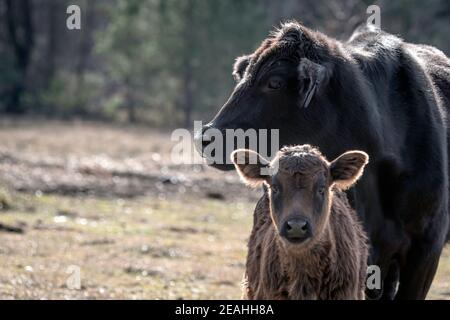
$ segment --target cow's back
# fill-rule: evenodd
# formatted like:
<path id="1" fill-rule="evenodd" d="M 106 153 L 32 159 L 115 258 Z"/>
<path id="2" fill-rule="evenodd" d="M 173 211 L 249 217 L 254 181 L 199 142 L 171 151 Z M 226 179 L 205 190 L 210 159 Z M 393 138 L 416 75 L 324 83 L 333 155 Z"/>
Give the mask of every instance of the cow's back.
<path id="1" fill-rule="evenodd" d="M 447 145 L 449 164 L 450 167 L 450 119 L 448 119 L 450 111 L 450 59 L 441 51 L 431 46 L 423 45 L 407 44 L 413 53 L 421 63 L 434 85 L 435 92 L 447 116 Z M 449 226 L 449 231 L 447 234 L 447 241 L 450 241 L 450 224 Z M 449 214 L 450 216 L 450 209 Z"/>
<path id="2" fill-rule="evenodd" d="M 424 298 L 431 282 L 445 240 L 449 238 L 449 176 L 448 172 L 450 155 L 448 114 L 450 110 L 449 99 L 450 64 L 448 58 L 437 49 L 429 46 L 406 43 L 399 37 L 370 27 L 359 29 L 343 47 L 350 56 L 350 61 L 358 66 L 357 71 L 365 81 L 360 81 L 362 86 L 371 94 L 371 98 L 365 101 L 369 113 L 379 115 L 382 121 L 372 124 L 372 130 L 380 131 L 381 142 L 375 151 L 370 153 L 371 162 L 364 176 L 355 188 L 355 206 L 371 239 L 371 249 L 369 263 L 380 266 L 384 282 L 383 298 L 415 299 Z M 375 297 L 379 293 L 370 291 L 368 296 Z M 416 271 L 430 269 L 428 275 Z M 397 290 L 396 282 L 400 283 Z"/>
<path id="3" fill-rule="evenodd" d="M 405 195 L 409 190 L 412 195 L 419 191 L 411 188 L 418 187 L 424 198 L 428 199 L 428 211 L 433 212 L 446 202 L 447 195 L 444 199 L 432 196 L 440 189 L 447 190 L 446 182 L 441 180 L 448 180 L 448 164 L 450 157 L 450 124 L 448 117 L 450 110 L 450 59 L 441 51 L 431 46 L 407 43 L 398 37 L 371 27 L 358 28 L 346 45 L 359 66 L 376 98 L 378 112 L 383 115 L 385 126 L 381 131 L 385 133 L 383 146 L 387 154 L 391 153 L 393 161 L 391 167 L 400 174 L 392 180 L 407 176 L 411 177 L 408 182 L 398 187 L 405 192 L 396 199 L 391 199 L 393 203 L 407 202 Z M 422 214 L 408 216 L 406 222 L 416 221 L 415 228 L 420 228 Z M 435 181 L 439 181 L 440 187 L 435 190 L 436 185 Z M 404 211 L 418 211 L 406 207 Z M 429 161 L 431 155 L 435 156 L 434 161 Z M 447 159 L 444 163 L 440 160 Z M 441 154 L 446 151 L 446 155 Z"/>
<path id="4" fill-rule="evenodd" d="M 450 59 L 441 51 L 431 46 L 411 44 L 406 44 L 406 45 L 422 64 L 425 70 L 435 85 L 436 92 L 439 96 L 443 105 L 448 112 L 450 108 Z"/>
<path id="5" fill-rule="evenodd" d="M 385 67 L 391 63 L 396 64 L 396 54 L 401 50 L 407 50 L 410 55 L 415 57 L 431 80 L 435 87 L 436 93 L 442 100 L 443 105 L 447 110 L 450 109 L 450 59 L 440 50 L 432 46 L 420 44 L 414 44 L 405 42 L 396 36 L 384 32 L 378 29 L 369 27 L 364 27 L 356 30 L 353 35 L 347 43 L 349 45 L 360 49 L 365 52 L 373 55 L 373 61 L 387 71 Z"/>

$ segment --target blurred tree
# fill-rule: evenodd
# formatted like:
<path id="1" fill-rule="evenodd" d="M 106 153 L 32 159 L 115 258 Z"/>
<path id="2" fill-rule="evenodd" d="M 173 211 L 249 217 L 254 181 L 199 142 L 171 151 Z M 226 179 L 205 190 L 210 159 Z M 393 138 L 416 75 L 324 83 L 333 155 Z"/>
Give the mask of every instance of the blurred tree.
<path id="1" fill-rule="evenodd" d="M 59 39 L 57 29 L 57 16 L 60 9 L 60 2 L 51 0 L 47 0 L 45 4 L 47 7 L 47 43 L 45 51 L 45 54 L 47 58 L 47 63 L 45 66 L 44 76 L 45 80 L 45 86 L 48 88 L 52 82 L 55 73 L 56 63 L 56 59 Z"/>
<path id="2" fill-rule="evenodd" d="M 83 97 L 83 90 L 85 90 L 85 74 L 88 62 L 92 47 L 92 43 L 91 43 L 93 31 L 93 23 L 96 6 L 95 2 L 90 2 L 88 6 L 86 2 L 85 2 L 83 7 L 84 29 L 81 34 L 81 38 L 79 42 L 77 60 L 75 68 L 76 86 L 75 91 L 76 97 Z M 85 113 L 85 109 L 84 103 L 87 102 L 83 99 L 77 99 L 74 109 L 74 112 L 79 115 Z"/>
<path id="3" fill-rule="evenodd" d="M 32 6 L 30 0 L 5 0 L 6 16 L 5 21 L 9 40 L 14 56 L 15 75 L 6 93 L 4 110 L 8 113 L 24 113 L 24 108 L 21 100 L 26 87 L 26 78 L 34 43 L 34 33 L 32 21 Z"/>
<path id="4" fill-rule="evenodd" d="M 196 2 L 192 0 L 186 0 L 184 4 L 185 6 L 182 15 L 184 27 L 182 32 L 183 48 L 181 52 L 183 62 L 182 75 L 183 100 L 184 122 L 184 127 L 190 127 L 191 125 L 192 110 L 194 102 L 193 81 L 193 55 L 195 54 L 193 49 L 194 41 L 194 31 L 196 28 L 194 25 L 194 11 L 196 6 Z"/>
<path id="5" fill-rule="evenodd" d="M 144 86 L 150 82 L 150 77 L 155 75 L 150 72 L 157 68 L 159 59 L 155 49 L 156 41 L 151 41 L 156 25 L 155 20 L 155 1 L 150 1 L 128 0 L 130 1 L 119 0 L 116 5 L 108 10 L 108 14 L 110 21 L 106 29 L 97 38 L 98 52 L 106 58 L 108 71 L 120 92 L 116 92 L 120 97 L 127 112 L 129 121 L 135 122 L 138 119 L 137 110 L 142 103 L 141 94 Z"/>
<path id="6" fill-rule="evenodd" d="M 450 54 L 450 44 L 448 40 L 450 5 L 449 0 L 431 0 L 426 2 L 407 0 L 349 0 L 339 1 L 317 0 L 226 0 L 95 0 L 0 0 L 0 110 L 10 113 L 32 112 L 55 116 L 74 117 L 97 117 L 133 121 L 144 121 L 151 124 L 190 127 L 193 119 L 203 119 L 211 117 L 226 99 L 234 85 L 231 75 L 231 67 L 236 57 L 253 51 L 273 27 L 283 20 L 296 19 L 331 36 L 346 40 L 357 24 L 367 19 L 366 8 L 374 2 L 381 7 L 381 23 L 384 30 L 403 36 L 407 41 L 431 44 Z M 69 30 L 65 27 L 66 9 L 70 3 L 81 6 L 81 30 Z"/>

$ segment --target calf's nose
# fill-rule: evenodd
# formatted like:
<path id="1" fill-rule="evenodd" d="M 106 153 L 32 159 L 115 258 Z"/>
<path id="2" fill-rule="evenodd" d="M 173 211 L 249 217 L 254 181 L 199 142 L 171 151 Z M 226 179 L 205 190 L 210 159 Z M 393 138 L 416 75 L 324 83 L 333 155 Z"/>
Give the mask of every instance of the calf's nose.
<path id="1" fill-rule="evenodd" d="M 310 227 L 308 221 L 304 219 L 298 218 L 294 219 L 292 219 L 288 220 L 285 224 L 285 237 L 289 240 L 293 241 L 297 241 L 304 240 L 310 236 Z"/>

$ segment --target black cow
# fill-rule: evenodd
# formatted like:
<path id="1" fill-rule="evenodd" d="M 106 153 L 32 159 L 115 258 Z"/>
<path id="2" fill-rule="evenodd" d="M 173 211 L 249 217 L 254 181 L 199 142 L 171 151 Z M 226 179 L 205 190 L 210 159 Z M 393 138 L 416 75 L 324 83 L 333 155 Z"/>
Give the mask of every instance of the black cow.
<path id="1" fill-rule="evenodd" d="M 296 22 L 288 22 L 271 34 L 254 53 L 238 58 L 232 72 L 238 83 L 229 99 L 211 122 L 196 137 L 203 140 L 203 147 L 209 144 L 208 139 L 201 139 L 208 128 L 216 128 L 222 131 L 228 128 L 280 129 L 280 146 L 307 143 L 318 146 L 328 158 L 334 158 L 346 150 L 359 149 L 369 153 L 371 160 L 364 176 L 355 188 L 348 192 L 349 198 L 363 221 L 371 242 L 369 264 L 377 264 L 381 269 L 383 282 L 382 299 L 424 299 L 433 280 L 449 228 L 448 155 L 447 137 L 449 132 L 446 116 L 450 107 L 450 60 L 440 51 L 432 47 L 407 43 L 395 36 L 370 27 L 359 28 L 348 42 L 341 42 L 309 29 Z M 232 165 L 212 164 L 223 170 L 232 169 Z"/>

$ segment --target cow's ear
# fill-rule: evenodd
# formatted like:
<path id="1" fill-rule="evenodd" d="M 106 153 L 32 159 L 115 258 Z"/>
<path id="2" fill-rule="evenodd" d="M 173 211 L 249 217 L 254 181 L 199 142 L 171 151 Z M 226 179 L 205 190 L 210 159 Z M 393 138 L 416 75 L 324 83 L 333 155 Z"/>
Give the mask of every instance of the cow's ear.
<path id="1" fill-rule="evenodd" d="M 237 83 L 238 82 L 242 79 L 242 78 L 245 71 L 250 62 L 251 56 L 252 55 L 244 55 L 237 58 L 236 59 L 233 68 L 233 72 L 232 74 Z"/>
<path id="2" fill-rule="evenodd" d="M 322 91 L 322 90 L 328 82 L 331 74 L 331 70 L 330 66 L 318 64 L 313 62 L 306 58 L 302 58 L 299 64 L 298 69 L 298 76 L 300 83 L 300 107 L 307 108 L 314 97 L 316 95 Z"/>
<path id="3" fill-rule="evenodd" d="M 359 179 L 363 172 L 365 166 L 368 162 L 369 158 L 365 152 L 359 151 L 348 151 L 343 154 L 330 163 L 330 170 L 331 176 L 333 181 L 339 188 L 344 190 L 350 187 Z"/>
<path id="4" fill-rule="evenodd" d="M 259 186 L 265 182 L 269 182 L 270 176 L 266 173 L 268 172 L 269 162 L 257 153 L 253 151 L 245 149 L 239 149 L 234 151 L 231 155 L 231 159 L 238 173 L 243 181 L 248 185 L 252 187 L 256 187 Z"/>

